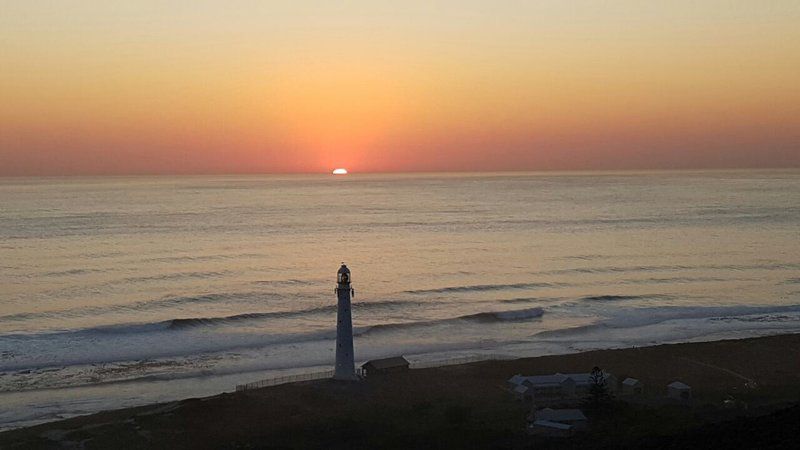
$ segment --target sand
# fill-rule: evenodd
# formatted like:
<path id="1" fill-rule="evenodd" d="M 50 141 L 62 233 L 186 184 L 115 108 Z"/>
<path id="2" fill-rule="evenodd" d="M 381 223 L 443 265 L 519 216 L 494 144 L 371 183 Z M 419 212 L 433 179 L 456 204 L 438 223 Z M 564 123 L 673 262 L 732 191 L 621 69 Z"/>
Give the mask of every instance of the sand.
<path id="1" fill-rule="evenodd" d="M 737 430 L 745 435 L 735 439 L 740 444 L 759 442 L 762 447 L 780 447 L 795 434 L 785 434 L 786 423 L 795 423 L 800 399 L 800 333 L 768 337 L 700 343 L 690 343 L 476 363 L 372 377 L 360 383 L 344 383 L 327 380 L 290 384 L 250 391 L 107 412 L 0 433 L 0 448 L 398 448 L 421 447 L 431 448 L 620 447 L 646 446 L 685 448 L 693 445 L 711 448 L 734 439 Z M 644 382 L 646 393 L 638 405 L 617 401 L 590 415 L 591 430 L 567 440 L 530 437 L 525 434 L 525 418 L 531 406 L 512 398 L 505 381 L 517 372 L 528 375 L 562 372 L 586 372 L 598 365 L 621 379 L 632 376 Z M 667 384 L 677 379 L 693 387 L 694 401 L 684 404 L 666 404 L 662 401 Z"/>

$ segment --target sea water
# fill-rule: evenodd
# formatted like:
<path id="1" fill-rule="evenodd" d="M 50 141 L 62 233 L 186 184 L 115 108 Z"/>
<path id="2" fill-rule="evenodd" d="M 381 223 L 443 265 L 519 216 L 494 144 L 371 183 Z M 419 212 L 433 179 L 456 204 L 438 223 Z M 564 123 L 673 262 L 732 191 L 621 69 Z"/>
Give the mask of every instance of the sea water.
<path id="1" fill-rule="evenodd" d="M 282 374 L 330 368 L 334 360 L 336 271 L 343 260 L 351 268 L 356 295 L 353 308 L 356 360 L 401 355 L 420 363 L 455 357 L 519 357 L 594 349 L 741 337 L 800 331 L 800 171 L 711 171 L 701 172 L 556 173 L 151 177 L 0 179 L 0 430 L 105 409 L 230 391 L 237 384 Z"/>

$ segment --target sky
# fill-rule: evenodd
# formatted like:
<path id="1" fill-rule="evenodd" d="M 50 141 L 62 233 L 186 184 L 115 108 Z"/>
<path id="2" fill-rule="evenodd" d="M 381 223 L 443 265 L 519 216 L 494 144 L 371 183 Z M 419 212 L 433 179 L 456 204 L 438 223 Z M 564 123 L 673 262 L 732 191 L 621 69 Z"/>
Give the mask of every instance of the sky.
<path id="1" fill-rule="evenodd" d="M 800 4 L 797 0 L 729 1 L 561 1 L 298 1 L 35 1 L 0 0 L 0 176 L 326 172 L 340 166 L 355 172 L 668 169 L 800 167 Z"/>

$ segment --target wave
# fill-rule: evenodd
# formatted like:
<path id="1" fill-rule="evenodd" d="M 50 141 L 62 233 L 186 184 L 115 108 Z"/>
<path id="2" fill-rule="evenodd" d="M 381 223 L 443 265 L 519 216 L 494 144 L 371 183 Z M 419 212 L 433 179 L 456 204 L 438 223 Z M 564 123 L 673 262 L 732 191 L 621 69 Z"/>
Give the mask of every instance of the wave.
<path id="1" fill-rule="evenodd" d="M 610 301 L 643 300 L 644 299 L 668 299 L 673 298 L 673 296 L 661 294 L 656 294 L 652 295 L 603 295 L 589 296 L 581 298 L 582 301 L 599 301 L 601 302 Z"/>
<path id="2" fill-rule="evenodd" d="M 320 313 L 331 313 L 336 311 L 336 305 L 330 305 L 314 308 L 310 308 L 299 310 L 270 312 L 246 313 L 221 317 L 197 318 L 178 318 L 169 320 L 164 322 L 169 329 L 177 329 L 204 326 L 215 326 L 239 323 L 245 321 L 263 320 L 273 318 L 285 318 L 315 314 Z"/>
<path id="3" fill-rule="evenodd" d="M 524 289 L 530 289 L 551 287 L 568 286 L 566 283 L 550 283 L 540 282 L 538 283 L 524 283 L 502 284 L 467 285 L 428 289 L 410 290 L 404 291 L 404 293 L 411 294 L 449 293 L 468 292 L 493 291 L 501 290 Z"/>
<path id="4" fill-rule="evenodd" d="M 717 265 L 713 264 L 709 265 L 658 265 L 624 266 L 584 267 L 552 270 L 533 273 L 536 275 L 556 275 L 579 274 L 600 274 L 613 273 L 636 272 L 650 272 L 694 270 L 702 269 L 709 270 L 745 271 L 754 270 L 787 270 L 800 269 L 800 263 L 778 263 L 774 264 L 754 264 L 750 265 L 742 264 L 738 265 L 734 264 Z"/>
<path id="5" fill-rule="evenodd" d="M 584 260 L 586 261 L 599 259 L 608 257 L 607 255 L 595 254 L 587 254 L 585 255 L 573 255 L 563 256 L 556 259 L 567 260 Z"/>
<path id="6" fill-rule="evenodd" d="M 20 313 L 0 316 L 0 321 L 16 321 L 43 318 L 83 317 L 83 316 L 122 312 L 140 312 L 196 304 L 230 302 L 252 302 L 270 299 L 284 298 L 290 295 L 301 297 L 302 295 L 260 291 L 251 291 L 243 292 L 221 292 L 184 296 L 172 296 L 123 304 L 96 306 L 89 306 L 47 311 Z"/>
<path id="7" fill-rule="evenodd" d="M 197 356 L 201 358 L 219 352 L 230 352 L 249 349 L 259 349 L 276 345 L 291 345 L 330 341 L 336 338 L 336 329 L 276 334 L 248 333 L 221 333 L 211 338 L 186 334 L 172 335 L 173 331 L 166 328 L 164 323 L 103 327 L 82 331 L 39 335 L 16 336 L 12 335 L 0 336 L 0 347 L 16 348 L 17 353 L 9 355 L 0 362 L 0 372 L 42 370 L 53 367 L 58 367 L 130 361 L 148 361 L 159 358 Z"/>
<path id="8" fill-rule="evenodd" d="M 484 312 L 470 315 L 462 316 L 458 319 L 465 320 L 475 320 L 483 322 L 516 321 L 540 317 L 544 314 L 544 310 L 538 307 L 526 309 L 494 312 Z"/>
<path id="9" fill-rule="evenodd" d="M 729 306 L 693 307 L 668 306 L 660 307 L 648 307 L 628 309 L 616 316 L 609 317 L 592 324 L 563 329 L 543 331 L 535 334 L 536 337 L 560 337 L 571 336 L 601 329 L 623 329 L 644 327 L 674 320 L 689 320 L 706 319 L 714 322 L 725 321 L 756 322 L 787 322 L 787 318 L 783 316 L 775 318 L 776 315 L 784 315 L 788 313 L 800 313 L 800 305 L 787 305 L 783 306 Z M 760 316 L 755 318 L 751 316 Z"/>
<path id="10" fill-rule="evenodd" d="M 538 275 L 554 275 L 577 274 L 597 274 L 612 273 L 635 272 L 667 271 L 688 270 L 699 268 L 695 266 L 675 265 L 654 265 L 652 266 L 629 266 L 589 267 L 562 269 L 539 272 L 535 273 Z"/>
<path id="11" fill-rule="evenodd" d="M 393 330 L 421 327 L 426 327 L 458 322 L 469 321 L 481 323 L 490 323 L 512 321 L 522 321 L 543 316 L 544 312 L 543 308 L 536 307 L 517 310 L 502 311 L 482 312 L 454 317 L 424 321 L 405 322 L 393 323 L 379 324 L 361 328 L 356 331 L 355 335 L 362 336 L 379 332 Z"/>
<path id="12" fill-rule="evenodd" d="M 239 323 L 243 321 L 261 318 L 264 314 L 254 313 L 218 318 L 176 319 L 153 323 L 113 325 L 66 332 L 26 335 L 0 335 L 0 350 L 7 349 L 0 364 L 0 372 L 29 369 L 126 361 L 149 360 L 157 358 L 197 355 L 207 355 L 220 352 L 231 352 L 247 349 L 260 349 L 276 345 L 317 344 L 323 346 L 336 337 L 335 322 L 331 316 L 330 325 L 319 329 L 284 333 L 256 332 L 234 328 L 210 335 L 201 327 L 202 334 L 198 335 L 191 332 L 192 327 L 217 326 L 222 323 Z M 370 335 L 391 330 L 402 330 L 441 324 L 472 322 L 479 324 L 528 320 L 542 316 L 544 312 L 541 308 L 528 308 L 519 310 L 482 312 L 437 320 L 400 323 L 383 323 L 354 329 L 354 335 L 367 339 Z M 334 309 L 326 306 L 325 310 Z"/>
<path id="13" fill-rule="evenodd" d="M 618 284 L 667 284 L 690 283 L 704 283 L 719 282 L 742 281 L 756 281 L 756 279 L 750 278 L 734 277 L 736 278 L 709 277 L 663 277 L 659 278 L 633 279 L 619 280 Z"/>
<path id="14" fill-rule="evenodd" d="M 69 270 L 49 272 L 43 274 L 43 276 L 48 277 L 54 277 L 71 276 L 88 274 L 105 272 L 105 270 L 97 269 L 69 269 Z"/>
<path id="15" fill-rule="evenodd" d="M 311 285 L 318 284 L 312 281 L 293 279 L 286 280 L 261 280 L 253 282 L 253 284 L 261 285 L 276 286 L 288 286 L 307 285 Z"/>
<path id="16" fill-rule="evenodd" d="M 521 297 L 519 298 L 515 298 L 499 300 L 497 301 L 501 303 L 511 304 L 524 303 L 528 303 L 535 302 L 541 300 L 540 298 L 528 297 Z"/>
<path id="17" fill-rule="evenodd" d="M 233 259 L 238 260 L 245 258 L 251 259 L 263 257 L 263 254 L 251 253 L 242 253 L 240 254 L 226 254 L 204 255 L 169 256 L 148 258 L 146 259 L 141 259 L 142 262 L 156 262 L 163 263 L 186 262 L 199 262 L 219 260 L 229 260 Z"/>
<path id="18" fill-rule="evenodd" d="M 590 296 L 584 297 L 580 300 L 589 301 L 616 301 L 629 300 L 633 300 L 641 298 L 640 296 L 630 295 L 599 295 L 597 296 Z"/>
<path id="19" fill-rule="evenodd" d="M 201 271 L 199 272 L 183 272 L 167 273 L 158 275 L 150 276 L 133 277 L 125 278 L 123 281 L 127 283 L 133 283 L 157 281 L 161 281 L 185 279 L 202 279 L 223 277 L 230 274 L 230 271 Z"/>
<path id="20" fill-rule="evenodd" d="M 740 317 L 714 317 L 709 319 L 710 321 L 717 322 L 737 322 L 760 323 L 768 323 L 791 322 L 797 322 L 799 318 L 796 316 L 792 316 L 784 314 L 768 314 L 764 315 L 756 315 Z"/>
<path id="21" fill-rule="evenodd" d="M 61 335 L 66 334 L 132 334 L 166 330 L 175 330 L 192 327 L 234 325 L 242 322 L 264 320 L 275 318 L 288 318 L 301 317 L 320 314 L 335 314 L 337 307 L 336 303 L 323 306 L 294 310 L 243 313 L 229 316 L 176 318 L 163 321 L 146 323 L 126 323 L 100 326 L 76 330 L 52 332 L 43 334 Z M 363 311 L 390 308 L 422 305 L 422 302 L 387 300 L 388 301 L 356 302 L 352 304 L 353 309 Z M 4 320 L 20 320 L 41 317 L 43 313 L 22 313 L 18 314 L 0 317 Z M 225 294 L 191 297 L 195 301 L 215 301 Z M 433 305 L 439 302 L 424 302 L 425 305 Z M 63 315 L 63 311 L 58 313 Z"/>
<path id="22" fill-rule="evenodd" d="M 22 312 L 14 314 L 0 315 L 0 322 L 17 322 L 40 319 L 54 320 L 72 317 L 80 317 L 119 313 L 134 313 L 194 305 L 224 303 L 248 304 L 259 305 L 270 299 L 283 300 L 290 299 L 310 300 L 319 298 L 312 293 L 294 292 L 278 292 L 266 289 L 260 290 L 221 292 L 213 292 L 195 295 L 171 296 L 122 304 L 87 306 L 32 312 Z M 403 305 L 418 306 L 424 304 L 416 301 L 393 301 L 356 302 L 352 305 L 357 308 L 372 308 L 380 305 L 384 307 Z M 335 303 L 323 307 L 281 312 L 255 313 L 263 314 L 263 318 L 274 316 L 291 316 L 336 309 Z M 301 280 L 289 279 L 287 280 L 263 281 L 254 282 L 260 285 L 307 285 L 316 283 Z M 224 272 L 193 272 L 175 275 L 180 277 L 189 276 L 221 276 Z M 168 274 L 156 278 L 164 280 L 172 278 L 172 274 Z M 218 318 L 195 318 L 199 320 L 215 320 Z M 426 305 L 438 303 L 433 301 L 424 301 Z"/>
<path id="23" fill-rule="evenodd" d="M 199 318 L 185 318 L 173 319 L 166 322 L 171 329 L 177 329 L 186 327 L 207 326 L 213 326 L 231 324 L 235 324 L 244 321 L 248 321 L 261 320 L 273 318 L 285 318 L 305 316 L 317 314 L 332 314 L 336 312 L 337 308 L 336 303 L 318 307 L 287 311 L 247 313 L 221 317 Z M 353 302 L 352 309 L 360 311 L 382 309 L 403 306 L 420 305 L 421 303 L 415 302 L 388 300 L 389 301 L 362 302 Z M 427 302 L 424 304 L 435 304 L 438 302 Z"/>

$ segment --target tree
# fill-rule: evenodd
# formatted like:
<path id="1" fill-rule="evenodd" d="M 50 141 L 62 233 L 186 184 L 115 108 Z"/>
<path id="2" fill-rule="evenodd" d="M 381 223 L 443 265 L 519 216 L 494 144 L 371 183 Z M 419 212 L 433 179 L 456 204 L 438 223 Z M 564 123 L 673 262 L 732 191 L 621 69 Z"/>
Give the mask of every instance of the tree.
<path id="1" fill-rule="evenodd" d="M 590 376 L 590 383 L 588 396 L 585 402 L 588 408 L 596 410 L 600 409 L 605 406 L 610 402 L 611 398 L 609 391 L 605 374 L 599 367 L 595 366 L 592 370 Z"/>

